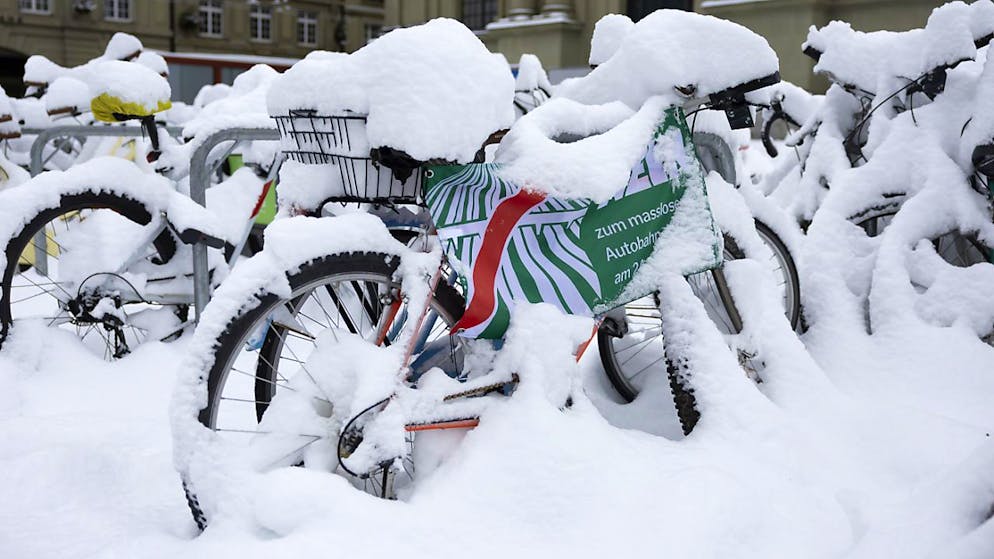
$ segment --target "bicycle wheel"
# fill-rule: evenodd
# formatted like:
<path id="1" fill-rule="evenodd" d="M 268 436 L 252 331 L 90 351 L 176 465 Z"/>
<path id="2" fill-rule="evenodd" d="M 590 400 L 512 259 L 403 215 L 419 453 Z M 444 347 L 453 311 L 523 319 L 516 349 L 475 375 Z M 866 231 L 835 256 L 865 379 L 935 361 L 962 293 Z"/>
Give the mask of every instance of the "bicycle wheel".
<path id="1" fill-rule="evenodd" d="M 176 253 L 176 241 L 167 230 L 156 234 L 147 246 L 141 246 L 153 227 L 153 213 L 133 199 L 102 192 L 86 192 L 81 194 L 63 196 L 56 207 L 45 209 L 32 217 L 18 235 L 9 241 L 5 248 L 6 263 L 0 297 L 0 345 L 19 323 L 36 322 L 48 327 L 58 327 L 74 332 L 83 342 L 109 359 L 123 356 L 149 336 L 150 331 L 168 327 L 160 315 L 163 310 L 169 314 L 170 322 L 179 323 L 182 309 L 174 306 L 168 308 L 144 300 L 130 279 L 114 272 L 131 256 L 135 265 L 155 265 L 169 260 Z"/>
<path id="2" fill-rule="evenodd" d="M 620 396 L 630 403 L 636 398 L 647 376 L 664 369 L 666 365 L 658 305 L 653 295 L 625 305 L 625 325 L 616 324 L 610 319 L 605 320 L 598 332 L 598 339 L 602 364 L 611 383 Z M 765 225 L 756 221 L 757 233 L 773 254 L 766 263 L 778 278 L 778 288 L 782 291 L 785 313 L 792 327 L 796 328 L 800 315 L 799 276 L 792 257 L 781 240 Z M 737 334 L 741 329 L 741 323 L 722 274 L 713 272 L 688 277 L 695 294 L 705 303 L 706 311 L 724 335 Z M 747 257 L 733 239 L 726 235 L 724 239 L 726 262 Z"/>
<path id="3" fill-rule="evenodd" d="M 783 241 L 767 225 L 755 219 L 754 224 L 759 238 L 770 250 L 771 254 L 763 263 L 773 274 L 777 281 L 777 289 L 782 294 L 785 313 L 793 329 L 797 328 L 800 321 L 801 313 L 800 286 L 799 276 L 794 259 Z M 733 239 L 726 236 L 726 242 L 730 240 L 733 246 L 732 253 L 743 254 Z"/>
<path id="4" fill-rule="evenodd" d="M 975 264 L 994 261 L 994 253 L 980 242 L 976 235 L 964 234 L 958 230 L 954 230 L 935 237 L 931 241 L 937 252 L 945 261 L 954 266 L 961 267 L 967 267 Z M 900 207 L 894 207 L 857 223 L 870 237 L 874 237 L 883 232 L 893 219 Z"/>
<path id="5" fill-rule="evenodd" d="M 656 295 L 649 295 L 625 305 L 624 324 L 617 324 L 613 318 L 605 318 L 597 333 L 601 361 L 607 376 L 613 387 L 627 403 L 635 400 L 650 375 L 669 368 L 665 351 L 658 300 Z M 723 334 L 737 334 L 741 329 L 741 321 L 732 301 L 721 268 L 690 276 L 686 278 L 694 292 L 703 302 L 709 316 Z M 726 247 L 725 260 L 737 259 Z"/>
<path id="6" fill-rule="evenodd" d="M 214 343 L 213 361 L 207 375 L 207 402 L 197 418 L 201 424 L 226 438 L 257 444 L 261 435 L 276 448 L 271 465 L 310 465 L 306 450 L 315 444 L 337 449 L 341 425 L 321 432 L 296 433 L 289 427 L 277 433 L 258 430 L 273 400 L 283 392 L 296 390 L 287 383 L 297 374 L 311 380 L 337 374 L 329 360 L 318 353 L 321 340 L 347 332 L 372 342 L 382 332 L 386 311 L 397 298 L 401 286 L 394 278 L 400 258 L 378 253 L 350 253 L 321 257 L 285 274 L 291 288 L 288 297 L 266 292 L 255 295 L 227 325 Z M 411 366 L 412 378 L 434 366 L 454 376 L 461 370 L 461 355 L 448 330 L 462 314 L 465 301 L 454 288 L 443 283 L 434 292 L 427 318 L 419 334 L 417 356 Z M 397 483 L 413 481 L 413 464 L 406 460 L 402 469 L 386 466 L 362 479 L 339 472 L 357 487 L 379 497 L 394 498 Z M 190 483 L 183 482 L 194 519 L 203 530 L 208 520 Z M 323 415 L 333 413 L 334 398 L 323 394 L 319 399 Z M 403 301 L 394 321 L 394 330 L 402 327 L 408 311 Z M 413 446 L 413 435 L 409 434 L 408 444 Z"/>

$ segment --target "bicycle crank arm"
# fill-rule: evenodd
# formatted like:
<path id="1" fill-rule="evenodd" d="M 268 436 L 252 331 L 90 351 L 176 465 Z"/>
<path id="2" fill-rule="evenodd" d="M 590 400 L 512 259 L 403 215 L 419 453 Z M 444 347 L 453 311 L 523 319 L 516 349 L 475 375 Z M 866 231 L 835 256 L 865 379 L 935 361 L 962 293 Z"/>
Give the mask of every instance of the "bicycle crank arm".
<path id="1" fill-rule="evenodd" d="M 473 418 L 453 419 L 449 420 L 437 421 L 429 423 L 413 423 L 405 425 L 405 432 L 415 432 L 437 430 L 462 429 L 472 429 L 478 426 L 480 421 L 478 417 Z"/>

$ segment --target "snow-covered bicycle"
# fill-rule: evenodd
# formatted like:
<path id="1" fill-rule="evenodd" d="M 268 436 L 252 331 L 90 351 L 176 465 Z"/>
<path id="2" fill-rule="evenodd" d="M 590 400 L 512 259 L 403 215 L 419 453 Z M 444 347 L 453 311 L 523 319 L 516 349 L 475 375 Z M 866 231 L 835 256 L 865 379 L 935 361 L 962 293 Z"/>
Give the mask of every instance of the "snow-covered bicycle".
<path id="1" fill-rule="evenodd" d="M 0 298 L 0 343 L 21 328 L 62 327 L 85 339 L 94 339 L 96 349 L 109 358 L 124 356 L 145 339 L 171 339 L 191 323 L 192 287 L 190 245 L 203 242 L 214 248 L 209 261 L 215 283 L 223 277 L 222 264 L 229 265 L 238 257 L 263 200 L 274 182 L 248 168 L 237 171 L 208 196 L 224 198 L 225 204 L 215 204 L 216 211 L 207 211 L 178 190 L 175 182 L 154 173 L 144 161 L 133 162 L 113 157 L 98 157 L 64 171 L 51 171 L 1 193 L 3 216 L 0 237 L 4 246 Z M 169 89 L 164 77 L 133 62 L 105 61 L 96 63 L 88 90 L 93 96 L 94 115 L 112 122 L 140 120 L 151 142 L 151 155 L 159 150 L 155 114 L 168 107 Z M 268 171 L 275 177 L 277 165 Z"/>
<path id="2" fill-rule="evenodd" d="M 985 48 L 994 33 L 994 2 L 981 0 L 972 4 L 952 3 L 936 8 L 923 28 L 898 33 L 884 32 L 862 33 L 854 30 L 846 23 L 837 21 L 819 29 L 812 28 L 803 46 L 804 52 L 816 61 L 815 71 L 829 79 L 832 84 L 825 96 L 816 98 L 788 83 L 770 89 L 769 99 L 759 102 L 764 112 L 763 142 L 770 155 L 776 157 L 778 151 L 770 138 L 772 126 L 781 121 L 796 128 L 787 136 L 786 145 L 791 148 L 776 159 L 774 170 L 764 180 L 764 190 L 807 226 L 832 187 L 836 185 L 838 175 L 848 169 L 866 164 L 885 136 L 895 115 L 914 113 L 943 95 L 949 74 L 961 64 L 974 59 L 979 49 Z M 907 194 L 901 190 L 867 194 L 865 204 L 850 215 L 850 220 L 860 225 L 872 235 L 885 226 L 887 219 L 903 201 Z"/>
<path id="3" fill-rule="evenodd" d="M 645 41 L 672 35 L 670 25 L 719 25 L 736 36 L 724 55 L 748 57 L 749 65 L 733 76 L 689 90 L 673 82 L 700 74 L 686 67 L 672 73 L 636 111 L 623 105 L 555 99 L 518 121 L 498 147 L 498 164 L 422 160 L 407 154 L 404 142 L 418 150 L 425 139 L 395 121 L 389 129 L 374 102 L 389 84 L 363 79 L 363 71 L 411 54 L 404 41 L 409 36 L 421 46 L 476 40 L 444 20 L 387 34 L 354 59 L 338 59 L 289 71 L 286 79 L 300 79 L 305 68 L 319 69 L 313 80 L 329 75 L 350 75 L 371 89 L 369 113 L 323 114 L 312 108 L 277 113 L 286 152 L 297 180 L 331 180 L 339 189 L 339 201 L 425 206 L 433 223 L 405 245 L 392 238 L 380 220 L 359 214 L 327 219 L 287 219 L 270 226 L 265 249 L 234 271 L 215 293 L 195 333 L 175 391 L 173 423 L 175 457 L 196 523 L 202 528 L 225 512 L 225 500 L 248 474 L 290 465 L 338 473 L 362 490 L 388 499 L 409 493 L 414 481 L 437 467 L 457 432 L 471 428 L 507 394 L 543 388 L 525 381 L 537 365 L 514 348 L 536 336 L 543 340 L 542 358 L 560 366 L 582 353 L 597 332 L 594 320 L 544 326 L 542 319 L 563 320 L 561 312 L 522 303 L 545 303 L 571 314 L 602 317 L 611 307 L 653 291 L 653 277 L 705 271 L 721 279 L 721 240 L 708 211 L 703 175 L 681 106 L 707 105 L 724 111 L 739 127 L 750 120 L 744 94 L 777 82 L 776 60 L 765 41 L 736 26 L 694 14 L 658 14 L 644 19 L 629 56 Z M 634 163 L 614 168 L 611 193 L 602 184 L 585 197 L 576 193 L 541 157 L 556 152 L 582 165 L 584 150 L 614 151 L 621 140 Z M 418 63 L 404 59 L 391 76 L 445 88 L 446 76 L 417 73 Z M 590 75 L 591 82 L 616 83 L 624 64 L 607 62 Z M 570 406 L 580 387 L 567 381 L 552 391 L 558 406 Z M 461 116 L 479 115 L 479 103 L 473 98 L 440 106 Z M 374 143 L 374 130 L 392 130 L 401 146 L 387 148 Z M 678 347 L 668 348 L 682 383 L 690 373 Z M 456 35 L 442 42 L 418 36 L 440 28 Z M 486 66 L 493 57 L 479 44 L 480 56 L 465 68 Z M 420 56 L 469 56 L 424 48 Z M 695 414 L 692 401 L 678 396 L 677 406 Z M 463 125 L 454 115 L 438 126 Z M 484 98 L 495 88 L 472 90 Z M 421 121 L 422 116 L 407 110 L 403 115 Z M 467 144 L 465 137 L 437 135 Z M 462 150 L 471 161 L 476 148 Z M 390 169 L 386 178 L 371 171 Z"/>
<path id="4" fill-rule="evenodd" d="M 602 364 L 609 380 L 620 396 L 629 402 L 634 400 L 646 378 L 667 370 L 663 354 L 658 298 L 650 296 L 632 302 L 609 313 L 602 322 L 597 337 Z M 726 227 L 718 215 L 718 225 L 723 234 L 725 260 L 752 258 L 767 264 L 782 292 L 785 314 L 793 328 L 798 327 L 801 315 L 799 276 L 790 250 L 773 228 L 758 217 L 752 217 L 753 227 Z M 717 173 L 722 181 L 739 189 L 752 187 L 739 183 L 738 176 L 744 166 L 737 156 L 741 151 L 736 136 L 724 114 L 703 108 L 692 113 L 691 129 L 697 154 L 705 171 Z M 703 272 L 688 278 L 695 293 L 705 304 L 712 319 L 726 336 L 734 336 L 742 331 L 742 320 L 735 311 L 729 290 L 722 277 Z M 523 55 L 519 64 L 515 92 L 515 107 L 520 117 L 554 97 L 554 92 L 537 58 L 532 55 Z M 598 22 L 592 41 L 590 62 L 593 69 L 610 58 L 634 23 L 624 16 L 611 15 Z M 722 196 L 733 199 L 736 211 L 726 218 L 740 226 L 744 215 L 752 213 L 739 192 L 723 188 Z M 761 196 L 753 196 L 753 203 L 762 204 Z"/>

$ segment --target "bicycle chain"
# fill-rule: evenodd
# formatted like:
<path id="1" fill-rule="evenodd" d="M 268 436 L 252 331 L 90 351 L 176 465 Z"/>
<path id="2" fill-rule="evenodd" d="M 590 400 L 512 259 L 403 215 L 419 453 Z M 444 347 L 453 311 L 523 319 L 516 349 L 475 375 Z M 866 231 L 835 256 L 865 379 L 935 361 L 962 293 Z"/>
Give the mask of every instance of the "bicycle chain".
<path id="1" fill-rule="evenodd" d="M 468 397 L 480 395 L 481 396 L 501 389 L 508 384 L 517 384 L 519 380 L 518 374 L 513 373 L 510 381 L 499 382 L 447 395 L 441 401 L 446 402 L 465 397 Z"/>

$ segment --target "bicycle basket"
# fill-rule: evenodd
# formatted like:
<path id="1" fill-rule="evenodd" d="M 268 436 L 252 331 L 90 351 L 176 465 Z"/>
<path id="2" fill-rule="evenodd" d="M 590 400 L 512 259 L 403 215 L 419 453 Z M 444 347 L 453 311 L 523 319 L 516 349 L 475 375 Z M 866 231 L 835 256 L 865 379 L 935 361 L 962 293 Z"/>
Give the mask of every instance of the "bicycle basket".
<path id="1" fill-rule="evenodd" d="M 281 149 L 288 159 L 309 165 L 329 165 L 329 171 L 341 181 L 341 195 L 333 197 L 330 201 L 405 204 L 417 203 L 421 190 L 422 172 L 406 173 L 399 169 L 399 174 L 386 165 L 370 157 L 371 152 L 366 135 L 366 117 L 362 115 L 320 115 L 312 110 L 292 110 L 286 115 L 274 116 L 281 136 Z"/>

